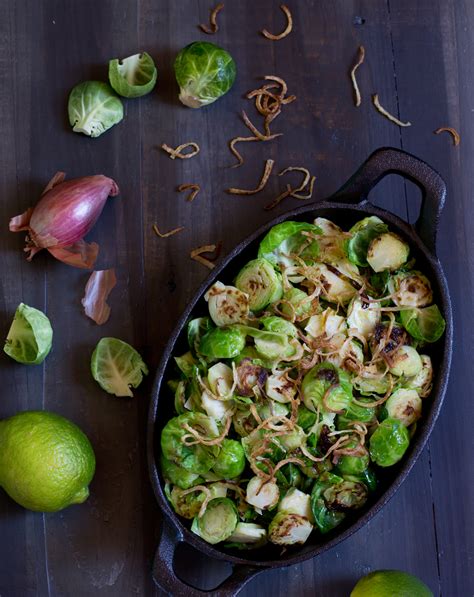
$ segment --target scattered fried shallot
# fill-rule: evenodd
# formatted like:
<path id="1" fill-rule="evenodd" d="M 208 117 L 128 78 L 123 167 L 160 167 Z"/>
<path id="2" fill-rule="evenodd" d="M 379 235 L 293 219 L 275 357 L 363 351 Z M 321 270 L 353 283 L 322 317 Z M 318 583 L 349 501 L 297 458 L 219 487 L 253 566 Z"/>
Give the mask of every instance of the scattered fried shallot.
<path id="1" fill-rule="evenodd" d="M 217 16 L 220 11 L 224 8 L 224 3 L 220 3 L 210 12 L 210 27 L 204 24 L 200 24 L 199 26 L 204 33 L 208 34 L 212 34 L 216 33 L 219 29 L 217 22 Z"/>
<path id="2" fill-rule="evenodd" d="M 263 140 L 255 136 L 253 137 L 236 137 L 232 139 L 229 143 L 229 147 L 234 156 L 238 159 L 238 163 L 231 167 L 235 168 L 240 166 L 244 163 L 244 159 L 240 153 L 235 147 L 236 144 L 242 142 L 247 142 Z M 265 141 L 272 140 L 282 134 L 276 134 L 274 135 L 270 135 L 265 137 Z"/>
<path id="3" fill-rule="evenodd" d="M 152 228 L 156 235 L 161 238 L 167 238 L 176 234 L 184 230 L 183 226 L 178 227 L 169 231 L 165 233 L 160 232 L 160 231 L 156 224 L 154 224 Z"/>
<path id="4" fill-rule="evenodd" d="M 227 189 L 227 193 L 238 195 L 253 195 L 261 192 L 266 185 L 271 174 L 274 164 L 274 160 L 268 159 L 265 164 L 264 172 L 261 179 L 259 184 L 256 189 L 252 190 L 247 190 L 235 188 L 231 188 Z"/>
<path id="5" fill-rule="evenodd" d="M 212 262 L 218 259 L 222 246 L 221 241 L 217 244 L 204 245 L 193 249 L 190 253 L 190 258 L 200 263 L 210 269 L 213 269 L 216 265 Z M 212 258 L 208 258 L 202 257 L 202 253 L 214 253 L 214 256 Z"/>
<path id="6" fill-rule="evenodd" d="M 191 202 L 194 200 L 200 191 L 201 190 L 200 185 L 191 183 L 185 183 L 187 184 L 182 184 L 177 187 L 177 192 L 182 192 L 186 190 L 191 190 L 191 192 L 187 198 L 186 197 L 186 201 Z"/>
<path id="7" fill-rule="evenodd" d="M 458 146 L 460 142 L 460 136 L 456 129 L 455 129 L 451 127 L 440 127 L 434 131 L 434 134 L 438 135 L 442 132 L 447 132 L 452 135 L 453 140 L 453 144 L 454 146 Z"/>
<path id="8" fill-rule="evenodd" d="M 359 46 L 359 52 L 358 59 L 356 63 L 350 71 L 350 75 L 354 91 L 355 99 L 355 106 L 358 107 L 361 105 L 361 95 L 358 84 L 356 78 L 356 72 L 359 67 L 363 64 L 365 57 L 365 50 L 364 46 Z"/>
<path id="9" fill-rule="evenodd" d="M 291 197 L 303 200 L 311 198 L 316 177 L 311 175 L 308 169 L 301 167 L 289 167 L 279 172 L 280 177 L 288 172 L 295 171 L 303 172 L 304 176 L 303 180 L 299 187 L 293 189 L 289 184 L 285 190 L 263 209 L 268 210 L 273 209 L 287 197 Z M 303 192 L 309 184 L 309 187 L 306 194 L 300 194 Z"/>
<path id="10" fill-rule="evenodd" d="M 397 118 L 391 114 L 384 108 L 381 105 L 379 101 L 378 94 L 373 94 L 373 103 L 378 112 L 387 118 L 387 119 L 401 127 L 407 127 L 411 126 L 411 122 L 405 122 L 401 121 Z"/>
<path id="11" fill-rule="evenodd" d="M 193 142 L 190 142 L 179 145 L 175 150 L 171 147 L 164 143 L 160 147 L 169 154 L 170 158 L 174 160 L 175 158 L 184 159 L 188 159 L 193 157 L 199 153 L 200 149 L 199 145 Z M 190 147 L 194 149 L 190 152 L 185 154 L 184 155 L 183 150 Z"/>
<path id="12" fill-rule="evenodd" d="M 287 25 L 283 32 L 277 35 L 272 34 L 265 29 L 261 31 L 262 35 L 268 39 L 275 41 L 280 40 L 284 38 L 291 33 L 293 26 L 293 20 L 292 15 L 289 9 L 284 3 L 279 6 L 284 13 L 287 19 Z"/>
<path id="13" fill-rule="evenodd" d="M 110 293 L 115 286 L 117 281 L 114 269 L 93 271 L 88 280 L 85 289 L 85 294 L 81 301 L 84 308 L 85 314 L 99 325 L 104 324 L 109 318 L 111 309 L 106 301 Z"/>

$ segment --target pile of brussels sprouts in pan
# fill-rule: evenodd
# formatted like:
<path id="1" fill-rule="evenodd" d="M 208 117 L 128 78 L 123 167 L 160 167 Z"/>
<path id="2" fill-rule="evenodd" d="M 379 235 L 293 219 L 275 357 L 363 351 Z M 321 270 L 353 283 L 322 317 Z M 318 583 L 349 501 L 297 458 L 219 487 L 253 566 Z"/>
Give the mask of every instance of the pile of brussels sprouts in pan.
<path id="1" fill-rule="evenodd" d="M 176 416 L 166 423 L 161 436 L 161 468 L 167 496 L 177 514 L 192 521 L 191 530 L 210 544 L 223 543 L 224 547 L 246 549 L 259 547 L 268 542 L 283 546 L 303 544 L 313 532 L 327 534 L 352 512 L 362 507 L 376 488 L 378 469 L 392 466 L 403 458 L 432 387 L 433 368 L 426 349 L 443 335 L 445 322 L 434 300 L 429 279 L 417 269 L 408 245 L 378 217 L 363 218 L 346 233 L 328 219 L 318 218 L 312 223 L 289 221 L 274 226 L 261 242 L 257 257 L 245 265 L 230 286 L 217 281 L 206 293 L 209 316 L 192 319 L 188 326 L 189 352 L 175 358 L 178 376 L 168 384 L 174 393 Z"/>

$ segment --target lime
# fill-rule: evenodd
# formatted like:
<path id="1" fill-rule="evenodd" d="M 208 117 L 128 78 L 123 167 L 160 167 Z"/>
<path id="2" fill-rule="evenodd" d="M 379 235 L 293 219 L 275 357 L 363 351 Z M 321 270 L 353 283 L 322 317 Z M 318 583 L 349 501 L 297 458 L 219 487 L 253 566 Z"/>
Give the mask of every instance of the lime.
<path id="1" fill-rule="evenodd" d="M 105 337 L 99 341 L 92 355 L 91 362 L 91 371 L 94 378 L 105 391 L 120 397 L 128 396 L 133 398 L 131 387 L 136 388 L 141 382 L 144 375 L 148 374 L 148 368 L 137 351 L 127 343 L 121 340 L 109 337 Z"/>
<path id="2" fill-rule="evenodd" d="M 25 411 L 0 422 L 0 484 L 10 497 L 24 507 L 35 511 L 52 512 L 60 510 L 72 504 L 85 502 L 89 494 L 88 486 L 92 479 L 95 471 L 95 456 L 89 440 L 77 426 L 63 417 L 53 413 L 37 411 Z"/>
<path id="3" fill-rule="evenodd" d="M 379 570 L 371 573 L 361 578 L 351 592 L 350 597 L 433 597 L 433 593 L 423 582 L 413 575 L 401 571 L 393 570 Z"/>

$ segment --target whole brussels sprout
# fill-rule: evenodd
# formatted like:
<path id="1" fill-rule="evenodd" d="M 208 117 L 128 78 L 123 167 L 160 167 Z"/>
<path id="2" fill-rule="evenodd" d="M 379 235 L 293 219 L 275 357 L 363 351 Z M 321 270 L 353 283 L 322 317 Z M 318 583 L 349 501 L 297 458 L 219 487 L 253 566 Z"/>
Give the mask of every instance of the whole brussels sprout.
<path id="1" fill-rule="evenodd" d="M 242 351 L 245 346 L 245 334 L 237 327 L 220 327 L 209 330 L 201 339 L 199 349 L 202 355 L 212 360 L 216 359 L 231 358 L 235 357 Z"/>
<path id="2" fill-rule="evenodd" d="M 392 365 L 389 369 L 390 373 L 399 376 L 411 377 L 416 375 L 422 371 L 422 362 L 420 356 L 416 350 L 416 349 L 411 346 L 405 345 L 401 345 L 392 355 Z"/>
<path id="3" fill-rule="evenodd" d="M 161 449 L 164 458 L 191 472 L 198 474 L 203 474 L 209 471 L 212 467 L 215 461 L 217 453 L 214 446 L 209 447 L 199 444 L 191 445 L 187 445 L 183 441 L 183 437 L 189 433 L 184 426 L 186 424 L 193 428 L 197 428 L 202 432 L 203 429 L 207 436 L 211 439 L 218 437 L 219 433 L 216 423 L 213 419 L 203 414 L 195 412 L 191 412 L 170 419 L 161 432 Z"/>
<path id="4" fill-rule="evenodd" d="M 385 404 L 386 411 L 389 417 L 400 420 L 407 427 L 415 422 L 421 417 L 422 407 L 422 402 L 416 390 L 401 388 L 392 393 Z"/>
<path id="5" fill-rule="evenodd" d="M 407 429 L 400 420 L 388 417 L 379 425 L 370 438 L 369 443 L 369 449 L 371 458 L 373 462 L 382 467 L 392 466 L 402 458 L 409 445 L 409 434 Z"/>
<path id="6" fill-rule="evenodd" d="M 180 88 L 179 100 L 185 105 L 192 108 L 199 108 L 212 103 L 228 92 L 234 83 L 236 76 L 236 66 L 234 60 L 228 52 L 216 45 L 208 42 L 193 42 L 178 53 L 174 65 L 176 79 Z"/>
<path id="7" fill-rule="evenodd" d="M 352 399 L 352 388 L 348 374 L 342 370 L 327 362 L 323 362 L 311 369 L 305 376 L 302 382 L 301 389 L 304 405 L 311 411 L 316 412 L 318 408 L 324 412 L 329 407 L 332 412 L 339 411 L 347 409 Z M 325 398 L 325 402 L 327 406 L 323 403 L 323 399 L 331 387 L 333 388 Z"/>
<path id="8" fill-rule="evenodd" d="M 249 297 L 249 303 L 251 311 L 260 311 L 268 305 L 281 299 L 283 293 L 283 289 L 281 275 L 276 272 L 272 264 L 264 258 L 259 258 L 251 261 L 242 268 L 236 278 L 235 283 L 237 288 Z"/>
<path id="9" fill-rule="evenodd" d="M 161 469 L 164 479 L 174 485 L 175 485 L 184 490 L 189 488 L 199 483 L 201 479 L 199 474 L 193 472 L 185 469 L 177 465 L 173 462 L 167 459 L 162 455 L 160 460 L 161 464 Z"/>
<path id="10" fill-rule="evenodd" d="M 392 296 L 393 302 L 398 306 L 417 308 L 427 306 L 431 304 L 433 296 L 431 285 L 427 277 L 419 272 L 400 272 L 389 277 L 388 285 L 388 289 Z"/>
<path id="11" fill-rule="evenodd" d="M 210 544 L 216 544 L 229 538 L 235 530 L 239 521 L 237 508 L 231 499 L 225 497 L 212 499 L 207 506 L 203 516 L 194 518 L 191 530 Z"/>
<path id="12" fill-rule="evenodd" d="M 249 313 L 249 296 L 244 292 L 233 286 L 226 286 L 220 282 L 215 282 L 209 289 L 204 296 L 205 299 L 208 303 L 208 307 L 210 315 L 214 323 L 218 326 L 224 326 L 236 323 L 246 323 Z"/>
<path id="13" fill-rule="evenodd" d="M 221 449 L 212 469 L 216 474 L 221 476 L 225 479 L 231 479 L 239 476 L 243 472 L 246 463 L 244 450 L 240 442 L 232 439 L 224 439 L 221 445 Z"/>
<path id="14" fill-rule="evenodd" d="M 373 239 L 370 243 L 367 254 L 367 260 L 372 269 L 378 273 L 386 270 L 394 271 L 400 268 L 408 259 L 410 249 L 408 244 L 395 234 L 391 232 L 386 232 Z"/>

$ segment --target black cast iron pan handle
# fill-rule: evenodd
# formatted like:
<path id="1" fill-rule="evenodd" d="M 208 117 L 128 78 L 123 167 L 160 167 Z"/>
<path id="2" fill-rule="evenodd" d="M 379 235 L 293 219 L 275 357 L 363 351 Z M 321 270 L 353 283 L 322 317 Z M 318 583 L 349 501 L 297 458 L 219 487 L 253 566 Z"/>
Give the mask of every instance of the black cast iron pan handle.
<path id="1" fill-rule="evenodd" d="M 336 192 L 329 200 L 357 204 L 367 200 L 368 195 L 372 188 L 383 178 L 389 174 L 398 174 L 408 179 L 418 186 L 422 193 L 422 203 L 419 218 L 415 224 L 415 228 L 428 250 L 436 256 L 436 238 L 439 222 L 439 217 L 444 205 L 446 194 L 446 185 L 440 174 L 422 160 L 402 150 L 391 148 L 380 148 L 371 155 L 341 189 Z"/>
<path id="2" fill-rule="evenodd" d="M 174 555 L 179 544 L 184 541 L 181 531 L 166 520 L 163 520 L 163 527 L 153 566 L 153 575 L 155 583 L 162 589 L 174 597 L 232 597 L 238 594 L 251 579 L 266 569 L 247 566 L 235 566 L 230 576 L 214 589 L 209 591 L 200 590 L 190 586 L 179 578 L 174 571 Z"/>

